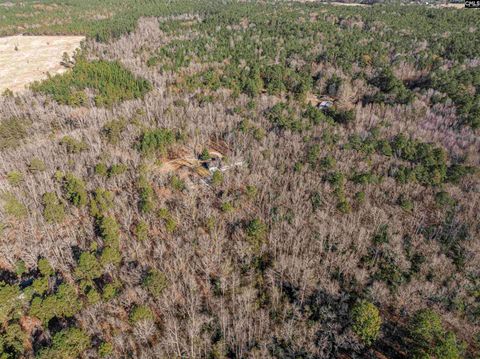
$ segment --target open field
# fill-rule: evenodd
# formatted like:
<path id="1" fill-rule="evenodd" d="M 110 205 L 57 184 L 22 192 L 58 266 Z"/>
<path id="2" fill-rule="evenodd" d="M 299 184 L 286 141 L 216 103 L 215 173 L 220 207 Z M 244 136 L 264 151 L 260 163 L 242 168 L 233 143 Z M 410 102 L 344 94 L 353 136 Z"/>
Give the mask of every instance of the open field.
<path id="1" fill-rule="evenodd" d="M 369 4 L 354 2 L 323 1 L 321 0 L 294 0 L 292 1 L 303 3 L 316 3 L 324 5 L 344 6 L 349 7 L 368 7 L 374 4 Z M 440 4 L 420 5 L 421 6 L 429 6 L 435 8 L 444 8 L 465 9 L 465 3 L 448 3 L 446 4 Z M 417 4 L 407 4 L 410 6 L 420 6 Z"/>
<path id="2" fill-rule="evenodd" d="M 333 2 L 328 3 L 331 5 L 340 6 L 360 7 L 366 7 L 370 5 L 358 3 L 351 3 Z"/>
<path id="3" fill-rule="evenodd" d="M 47 77 L 47 73 L 54 74 L 65 72 L 66 68 L 61 63 L 63 53 L 66 52 L 70 55 L 79 47 L 81 42 L 85 38 L 82 36 L 12 36 L 8 37 L 0 38 L 0 92 L 10 89 L 15 92 L 24 90 L 26 85 L 34 81 L 43 79 Z"/>
<path id="4" fill-rule="evenodd" d="M 354 6 L 364 7 L 369 6 L 368 4 L 356 3 L 335 2 L 328 2 L 316 0 L 294 0 L 292 1 L 303 3 L 316 3 L 330 5 L 350 6 L 356 7 Z"/>
<path id="5" fill-rule="evenodd" d="M 436 7 L 441 8 L 448 8 L 463 9 L 465 8 L 465 4 L 461 3 L 447 3 L 449 4 L 444 4 L 436 5 Z"/>

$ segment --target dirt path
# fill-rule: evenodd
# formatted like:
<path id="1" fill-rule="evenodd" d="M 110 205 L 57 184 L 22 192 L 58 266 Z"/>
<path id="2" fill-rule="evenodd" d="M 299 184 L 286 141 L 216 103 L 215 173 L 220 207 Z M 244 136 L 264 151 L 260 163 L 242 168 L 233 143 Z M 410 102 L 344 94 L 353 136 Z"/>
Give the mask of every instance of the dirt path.
<path id="1" fill-rule="evenodd" d="M 15 92 L 19 92 L 25 89 L 25 85 L 37 80 L 45 79 L 47 73 L 54 74 L 60 73 L 67 70 L 60 64 L 64 51 L 72 55 L 76 48 L 80 47 L 80 42 L 86 37 L 80 36 L 11 36 L 0 38 L 0 94 L 7 88 Z"/>

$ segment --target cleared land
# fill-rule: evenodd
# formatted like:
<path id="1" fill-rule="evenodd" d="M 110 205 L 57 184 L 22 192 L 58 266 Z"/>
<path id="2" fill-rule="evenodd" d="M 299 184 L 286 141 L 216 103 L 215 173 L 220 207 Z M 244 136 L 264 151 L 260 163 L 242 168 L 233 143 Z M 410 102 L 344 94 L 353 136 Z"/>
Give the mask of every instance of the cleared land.
<path id="1" fill-rule="evenodd" d="M 64 72 L 66 69 L 61 63 L 63 53 L 66 52 L 71 55 L 79 47 L 81 42 L 85 38 L 82 36 L 12 36 L 8 37 L 0 38 L 0 92 L 4 92 L 7 88 L 15 92 L 23 91 L 26 85 L 34 81 L 43 79 L 47 77 L 47 73 L 54 74 Z"/>
<path id="2" fill-rule="evenodd" d="M 450 8 L 463 9 L 465 8 L 465 4 L 463 3 L 450 3 L 446 4 L 442 4 L 434 6 L 436 7 L 443 8 Z"/>

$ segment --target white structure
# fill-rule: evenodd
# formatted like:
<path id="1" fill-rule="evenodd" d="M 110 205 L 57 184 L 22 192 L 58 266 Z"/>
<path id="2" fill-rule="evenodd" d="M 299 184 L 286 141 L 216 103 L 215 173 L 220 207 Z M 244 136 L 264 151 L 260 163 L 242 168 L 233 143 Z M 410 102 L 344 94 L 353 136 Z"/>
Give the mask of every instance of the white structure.
<path id="1" fill-rule="evenodd" d="M 326 109 L 331 107 L 332 105 L 333 107 L 333 102 L 331 101 L 322 101 L 318 104 L 318 108 L 322 109 Z"/>

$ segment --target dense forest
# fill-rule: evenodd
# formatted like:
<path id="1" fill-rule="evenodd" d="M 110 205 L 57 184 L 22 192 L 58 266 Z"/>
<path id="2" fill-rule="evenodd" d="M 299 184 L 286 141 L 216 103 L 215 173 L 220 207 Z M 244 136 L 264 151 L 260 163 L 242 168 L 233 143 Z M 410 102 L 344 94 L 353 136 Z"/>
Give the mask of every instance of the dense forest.
<path id="1" fill-rule="evenodd" d="M 69 0 L 23 1 L 0 3 L 0 36 L 22 33 L 38 35 L 83 34 L 88 37 L 77 52 L 64 60 L 73 68 L 33 83 L 23 92 L 5 91 L 0 97 L 0 358 L 432 358 L 441 359 L 480 357 L 480 12 L 473 9 L 441 8 L 395 3 L 354 6 L 291 1 Z"/>

